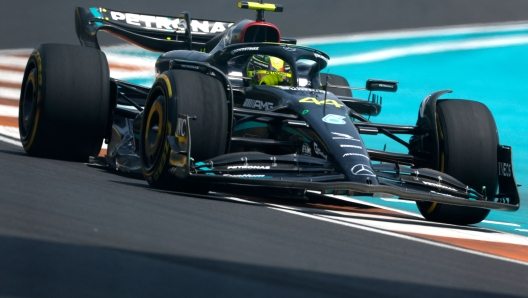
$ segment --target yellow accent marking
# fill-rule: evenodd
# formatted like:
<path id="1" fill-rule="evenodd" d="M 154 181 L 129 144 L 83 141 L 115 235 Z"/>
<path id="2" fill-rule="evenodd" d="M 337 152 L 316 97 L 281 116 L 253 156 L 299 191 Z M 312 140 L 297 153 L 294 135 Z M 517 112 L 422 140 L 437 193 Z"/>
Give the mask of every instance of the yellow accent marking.
<path id="1" fill-rule="evenodd" d="M 162 74 L 158 77 L 161 78 L 165 81 L 167 88 L 168 94 L 168 98 L 172 98 L 172 90 L 169 78 L 164 74 Z"/>
<path id="2" fill-rule="evenodd" d="M 432 202 L 431 206 L 430 207 L 426 212 L 428 214 L 432 213 L 436 207 L 437 206 L 437 202 Z"/>
<path id="3" fill-rule="evenodd" d="M 438 114 L 436 114 L 436 118 L 437 128 L 439 133 L 439 137 L 442 141 L 444 139 L 442 128 L 440 125 Z M 444 152 L 441 152 L 440 155 L 440 171 L 443 172 L 445 171 L 445 157 Z M 436 203 L 438 202 L 432 202 L 431 206 L 426 210 L 427 215 L 428 214 L 431 214 L 434 210 L 438 204 Z"/>
<path id="4" fill-rule="evenodd" d="M 104 19 L 108 21 L 110 19 L 108 17 L 104 17 L 106 18 Z"/>
<path id="5" fill-rule="evenodd" d="M 167 40 L 171 40 L 171 37 L 167 37 Z"/>
<path id="6" fill-rule="evenodd" d="M 271 4 L 254 2 L 238 2 L 238 6 L 239 8 L 243 8 L 255 10 L 275 11 L 276 10 L 276 6 L 275 4 Z"/>
<path id="7" fill-rule="evenodd" d="M 258 10 L 262 9 L 263 10 L 270 11 L 274 11 L 276 8 L 277 7 L 273 4 L 265 4 L 267 3 L 261 4 L 257 2 L 248 2 L 248 7 L 249 9 Z"/>
<path id="8" fill-rule="evenodd" d="M 107 12 L 108 11 L 104 8 L 103 7 L 103 12 Z"/>
<path id="9" fill-rule="evenodd" d="M 436 114 L 436 118 L 437 126 L 439 134 L 440 139 L 444 140 L 442 139 L 444 139 L 442 128 L 440 125 L 440 123 L 439 119 L 438 114 Z"/>
<path id="10" fill-rule="evenodd" d="M 323 105 L 325 102 L 325 100 L 323 100 L 319 101 L 318 99 L 311 97 L 307 97 L 300 100 L 299 101 L 299 102 L 308 103 L 313 103 L 317 105 Z M 338 108 L 342 107 L 343 105 L 344 104 L 340 104 L 336 101 L 332 99 L 327 99 L 326 101 L 326 105 L 333 105 Z"/>

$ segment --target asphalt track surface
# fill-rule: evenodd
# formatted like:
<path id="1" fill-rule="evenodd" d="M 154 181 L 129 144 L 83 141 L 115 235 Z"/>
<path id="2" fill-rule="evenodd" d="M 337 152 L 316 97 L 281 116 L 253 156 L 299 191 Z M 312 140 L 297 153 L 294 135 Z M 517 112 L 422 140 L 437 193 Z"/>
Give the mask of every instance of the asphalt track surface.
<path id="1" fill-rule="evenodd" d="M 161 192 L 150 188 L 143 180 L 122 176 L 83 164 L 28 157 L 19 146 L 0 142 L 0 296 L 19 297 L 114 297 L 119 296 L 154 297 L 158 296 L 201 297 L 265 297 L 276 296 L 293 297 L 368 296 L 407 297 L 411 296 L 442 297 L 528 297 L 528 266 L 485 257 L 311 219 L 282 212 L 259 205 L 220 199 L 213 196 L 190 196 L 185 194 Z M 267 18 L 281 27 L 285 36 L 305 36 L 419 27 L 518 20 L 527 19 L 528 2 L 522 1 L 457 1 L 359 1 L 337 1 L 327 6 L 321 1 L 281 1 L 285 6 L 284 16 L 271 15 Z M 73 5 L 102 6 L 155 14 L 175 14 L 184 8 L 197 17 L 230 20 L 248 16 L 246 12 L 235 9 L 230 1 L 214 1 L 170 2 L 171 9 L 162 1 L 49 1 L 1 1 L 0 8 L 1 48 L 25 48 L 44 42 L 76 43 L 73 22 Z"/>

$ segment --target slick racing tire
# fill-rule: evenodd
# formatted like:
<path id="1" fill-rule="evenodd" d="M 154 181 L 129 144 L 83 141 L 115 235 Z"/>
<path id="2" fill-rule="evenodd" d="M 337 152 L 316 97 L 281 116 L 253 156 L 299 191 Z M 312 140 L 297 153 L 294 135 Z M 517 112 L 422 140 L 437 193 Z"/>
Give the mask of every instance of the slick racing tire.
<path id="1" fill-rule="evenodd" d="M 497 168 L 498 133 L 494 119 L 488 108 L 482 103 L 466 100 L 443 100 L 437 102 L 437 117 L 439 140 L 440 161 L 439 170 L 450 175 L 479 192 L 484 191 L 488 200 L 493 200 L 498 185 Z M 431 202 L 417 202 L 418 209 L 425 218 L 432 221 L 463 225 L 479 223 L 487 217 L 490 211 L 486 209 L 449 205 Z"/>
<path id="2" fill-rule="evenodd" d="M 343 77 L 335 74 L 328 74 L 328 83 L 332 85 L 342 86 L 346 86 L 348 87 L 350 86 L 346 78 Z M 337 96 L 343 96 L 352 97 L 352 93 L 351 89 L 337 88 L 333 87 L 329 87 L 328 90 L 330 92 Z M 327 74 L 323 73 L 320 73 L 320 80 L 323 87 L 326 83 L 327 79 Z"/>
<path id="3" fill-rule="evenodd" d="M 177 179 L 170 171 L 174 166 L 170 164 L 171 154 L 171 149 L 168 136 L 175 136 L 179 115 L 197 116 L 195 120 L 190 120 L 191 157 L 197 161 L 201 161 L 212 158 L 225 153 L 226 148 L 228 119 L 227 102 L 225 89 L 219 80 L 211 76 L 199 72 L 187 70 L 169 70 L 160 75 L 156 80 L 147 98 L 141 125 L 139 145 L 139 151 L 143 175 L 151 186 L 160 189 L 202 193 L 207 193 L 208 186 Z"/>
<path id="4" fill-rule="evenodd" d="M 32 53 L 27 63 L 23 78 L 19 107 L 19 131 L 22 144 L 26 152 L 32 156 L 65 160 L 88 161 L 88 156 L 98 156 L 105 135 L 110 107 L 110 84 L 108 64 L 104 53 L 98 50 L 79 46 L 60 44 L 41 44 Z"/>

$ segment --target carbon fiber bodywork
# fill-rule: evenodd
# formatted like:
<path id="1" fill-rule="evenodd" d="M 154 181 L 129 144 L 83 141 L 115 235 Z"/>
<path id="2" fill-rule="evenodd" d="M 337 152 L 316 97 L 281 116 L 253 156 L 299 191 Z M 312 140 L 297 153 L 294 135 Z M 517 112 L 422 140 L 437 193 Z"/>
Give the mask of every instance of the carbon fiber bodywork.
<path id="1" fill-rule="evenodd" d="M 204 20 L 192 20 L 186 11 L 177 18 L 126 13 L 102 8 L 76 8 L 76 30 L 82 45 L 99 48 L 96 36 L 97 31 L 105 30 L 145 48 L 165 53 L 156 61 L 156 75 L 175 69 L 183 69 L 219 79 L 225 89 L 229 118 L 225 154 L 206 160 L 192 160 L 191 128 L 193 115 L 180 115 L 175 135 L 169 135 L 171 172 L 177 184 L 181 180 L 201 181 L 213 186 L 226 184 L 298 190 L 318 190 L 324 193 L 374 195 L 387 194 L 408 200 L 435 202 L 454 205 L 489 209 L 515 211 L 519 208 L 520 200 L 512 168 L 511 147 L 499 145 L 497 149 L 497 177 L 499 186 L 496 195 L 492 198 L 439 171 L 439 147 L 436 108 L 438 98 L 451 90 L 438 91 L 426 97 L 420 106 L 417 124 L 407 126 L 373 123 L 363 116 L 376 116 L 381 110 L 381 101 L 337 95 L 328 90 L 332 86 L 319 71 L 325 68 L 330 57 L 318 50 L 296 45 L 295 40 L 281 37 L 278 28 L 263 21 L 242 20 L 235 23 Z M 148 88 L 112 79 L 115 106 L 112 111 L 113 126 L 108 129 L 107 140 L 109 144 L 106 161 L 111 167 L 128 172 L 140 172 L 136 145 L 140 137 L 139 124 L 143 119 L 142 109 L 149 92 Z M 291 82 L 284 86 L 251 86 L 249 78 L 245 77 L 245 66 L 249 58 L 256 54 L 278 57 L 291 67 Z M 409 154 L 394 153 L 367 149 L 360 134 L 383 134 L 409 148 Z M 367 91 L 396 91 L 396 82 L 370 80 L 367 84 Z M 412 135 L 410 144 L 395 134 Z"/>

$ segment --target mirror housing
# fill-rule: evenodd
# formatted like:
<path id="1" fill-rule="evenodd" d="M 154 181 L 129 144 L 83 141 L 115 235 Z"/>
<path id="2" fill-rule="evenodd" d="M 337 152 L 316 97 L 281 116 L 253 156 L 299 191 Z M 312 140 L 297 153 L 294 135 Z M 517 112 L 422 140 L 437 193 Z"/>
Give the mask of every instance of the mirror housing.
<path id="1" fill-rule="evenodd" d="M 398 88 L 398 82 L 396 81 L 381 80 L 375 79 L 368 79 L 366 82 L 366 89 L 370 91 L 375 91 L 392 92 L 396 92 Z"/>

